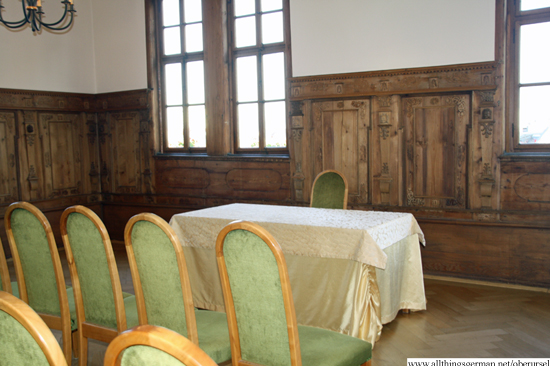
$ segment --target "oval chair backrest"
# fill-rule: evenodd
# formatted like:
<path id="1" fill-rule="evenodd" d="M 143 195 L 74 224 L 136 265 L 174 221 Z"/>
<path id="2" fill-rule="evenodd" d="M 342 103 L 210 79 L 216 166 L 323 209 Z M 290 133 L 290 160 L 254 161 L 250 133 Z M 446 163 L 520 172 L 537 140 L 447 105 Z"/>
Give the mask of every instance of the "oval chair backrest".
<path id="1" fill-rule="evenodd" d="M 240 228 L 235 228 L 224 234 L 225 229 L 219 234 L 216 250 L 224 294 L 228 319 L 233 319 L 229 313 L 233 307 L 238 330 L 238 340 L 240 344 L 240 352 L 242 360 L 248 361 L 268 366 L 291 366 L 291 353 L 289 336 L 288 311 L 285 307 L 285 300 L 283 294 L 283 288 L 278 263 L 270 247 L 257 233 L 247 230 L 247 226 Z M 226 270 L 230 289 L 225 288 L 223 277 Z M 294 320 L 289 322 L 296 324 L 293 303 L 291 307 Z M 296 334 L 295 340 L 299 353 L 299 345 Z M 254 224 L 243 222 L 242 224 L 259 227 Z M 233 306 L 229 304 L 227 299 L 231 299 Z M 286 263 L 283 270 L 286 274 Z M 287 289 L 290 293 L 290 284 Z M 235 351 L 232 344 L 232 352 Z"/>
<path id="2" fill-rule="evenodd" d="M 57 265 L 62 273 L 59 257 L 50 225 L 45 216 L 34 206 L 25 202 L 19 202 L 9 206 L 5 216 L 6 229 L 15 267 L 19 290 L 20 298 L 31 306 L 36 312 L 56 315 L 60 315 L 60 307 L 58 285 L 65 287 L 64 278 L 60 275 L 57 280 L 54 265 Z"/>
<path id="3" fill-rule="evenodd" d="M 67 250 L 67 242 L 65 242 L 69 262 L 71 255 L 74 260 L 82 298 L 86 322 L 117 329 L 117 322 L 114 295 L 109 265 L 106 256 L 114 257 L 112 250 L 106 251 L 104 239 L 109 240 L 102 222 L 90 209 L 90 214 L 96 217 L 99 227 L 86 215 L 80 212 L 69 212 L 66 221 L 67 240 L 71 248 Z M 118 272 L 115 267 L 117 281 L 119 281 Z M 103 232 L 103 237 L 100 228 Z"/>
<path id="4" fill-rule="evenodd" d="M 125 229 L 125 243 L 131 270 L 140 320 L 140 324 L 148 324 L 165 327 L 185 336 L 198 343 L 198 337 L 196 331 L 196 323 L 188 275 L 182 247 L 173 230 L 162 218 L 153 214 L 147 213 L 136 215 L 130 219 Z M 188 328 L 188 321 L 193 324 Z"/>
<path id="5" fill-rule="evenodd" d="M 318 208 L 341 209 L 347 209 L 347 200 L 348 190 L 347 183 L 344 177 L 338 172 L 329 170 L 321 173 L 315 179 L 312 190 L 310 207 Z"/>
<path id="6" fill-rule="evenodd" d="M 109 345 L 106 352 L 104 366 L 218 366 L 215 362 L 202 350 L 195 344 L 180 334 L 165 328 L 151 325 L 140 325 L 122 333 L 113 340 Z"/>
<path id="7" fill-rule="evenodd" d="M 67 366 L 64 355 L 55 338 L 49 329 L 43 321 L 26 303 L 10 294 L 0 291 L 0 364 L 5 365 L 27 365 L 40 366 L 44 365 L 59 366 Z"/>

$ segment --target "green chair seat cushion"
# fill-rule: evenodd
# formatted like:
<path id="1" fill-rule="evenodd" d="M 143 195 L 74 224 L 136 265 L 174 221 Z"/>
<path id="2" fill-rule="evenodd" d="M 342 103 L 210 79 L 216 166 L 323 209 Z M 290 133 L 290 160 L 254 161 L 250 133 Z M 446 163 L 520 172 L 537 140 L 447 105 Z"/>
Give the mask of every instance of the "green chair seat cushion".
<path id="1" fill-rule="evenodd" d="M 123 366 L 180 366 L 185 365 L 174 357 L 160 350 L 153 347 L 142 345 L 135 345 L 128 348 L 123 352 L 120 365 Z"/>
<path id="2" fill-rule="evenodd" d="M 197 327 L 199 342 L 199 347 L 213 359 L 217 364 L 228 360 L 231 358 L 231 351 L 229 337 L 227 318 L 225 313 L 196 309 L 195 312 Z"/>
<path id="3" fill-rule="evenodd" d="M 131 294 L 123 292 L 123 299 L 125 308 L 126 320 L 128 329 L 133 327 L 139 325 L 139 321 L 138 316 L 136 300 L 135 296 Z"/>
<path id="4" fill-rule="evenodd" d="M 364 340 L 336 332 L 319 328 L 304 326 L 298 326 L 302 363 L 303 366 L 358 366 L 366 362 L 371 359 L 372 351 L 372 345 Z"/>
<path id="5" fill-rule="evenodd" d="M 11 365 L 32 366 L 49 365 L 45 355 L 30 333 L 13 317 L 4 311 L 0 311 L 0 365 Z"/>

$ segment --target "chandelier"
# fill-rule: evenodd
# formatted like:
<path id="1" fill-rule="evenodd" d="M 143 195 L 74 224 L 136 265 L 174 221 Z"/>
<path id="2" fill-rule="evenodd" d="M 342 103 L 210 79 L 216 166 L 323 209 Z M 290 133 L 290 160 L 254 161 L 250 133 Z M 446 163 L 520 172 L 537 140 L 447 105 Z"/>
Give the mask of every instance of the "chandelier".
<path id="1" fill-rule="evenodd" d="M 55 31 L 61 31 L 66 29 L 71 26 L 73 20 L 73 16 L 76 11 L 74 9 L 73 0 L 64 0 L 60 2 L 64 5 L 64 12 L 61 18 L 57 22 L 49 23 L 42 21 L 42 15 L 44 15 L 42 8 L 42 0 L 21 0 L 24 18 L 19 21 L 7 21 L 3 19 L 2 14 L 2 0 L 0 0 L 0 22 L 9 28 L 14 29 L 23 27 L 28 23 L 30 24 L 33 32 L 39 32 L 43 27 Z"/>

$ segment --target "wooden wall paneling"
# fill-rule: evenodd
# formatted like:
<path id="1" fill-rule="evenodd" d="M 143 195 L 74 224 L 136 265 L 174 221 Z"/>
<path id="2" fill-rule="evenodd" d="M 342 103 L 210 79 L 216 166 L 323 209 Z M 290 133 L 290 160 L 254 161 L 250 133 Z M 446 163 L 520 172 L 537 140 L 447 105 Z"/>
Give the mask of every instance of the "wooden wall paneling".
<path id="1" fill-rule="evenodd" d="M 149 114 L 147 110 L 143 110 L 139 112 L 139 121 L 140 125 L 139 134 L 139 153 L 141 169 L 140 170 L 142 184 L 141 191 L 142 192 L 148 195 L 147 199 L 153 202 L 154 198 L 150 195 L 155 192 L 154 183 L 154 175 L 153 163 L 154 148 L 153 150 L 154 142 L 154 129 L 152 121 L 149 117 Z"/>
<path id="2" fill-rule="evenodd" d="M 91 194 L 89 202 L 98 202 L 100 199 L 99 193 L 101 193 L 101 174 L 100 176 L 101 163 L 99 157 L 99 139 L 98 130 L 97 113 L 83 113 L 82 119 L 85 121 L 85 138 L 83 146 L 84 165 L 84 170 L 85 174 L 84 179 L 84 191 Z"/>
<path id="3" fill-rule="evenodd" d="M 480 92 L 473 92 L 472 107 L 472 130 L 470 148 L 471 161 L 470 192 L 470 203 L 472 208 L 493 209 L 497 209 L 499 204 L 497 192 L 498 166 L 498 157 L 501 153 L 499 146 L 502 142 L 500 136 L 503 131 L 502 124 L 495 123 L 499 110 L 495 101 L 495 93 L 491 91 L 484 91 Z"/>
<path id="4" fill-rule="evenodd" d="M 15 112 L 0 112 L 0 204 L 8 204 L 18 200 L 17 168 L 15 140 L 17 135 L 16 128 Z"/>
<path id="5" fill-rule="evenodd" d="M 109 114 L 105 112 L 96 114 L 97 122 L 99 153 L 99 158 L 100 188 L 104 199 L 109 199 L 109 194 L 113 192 L 112 181 L 112 144 L 111 127 L 109 119 Z"/>
<path id="6" fill-rule="evenodd" d="M 442 275 L 545 287 L 550 286 L 550 273 L 548 269 L 548 262 L 550 258 L 550 237 L 547 229 L 537 228 L 506 226 L 476 225 L 446 223 L 426 222 L 418 220 L 426 237 L 428 245 L 421 250 L 424 274 Z"/>
<path id="7" fill-rule="evenodd" d="M 157 199 L 159 203 L 178 205 L 184 203 L 204 203 L 208 199 L 227 199 L 227 202 L 260 202 L 280 204 L 290 203 L 290 164 L 288 159 L 260 159 L 245 159 L 241 161 L 202 159 L 155 159 L 155 165 L 157 170 L 155 174 L 156 178 Z M 171 195 L 172 199 L 165 200 L 161 195 Z"/>
<path id="8" fill-rule="evenodd" d="M 43 176 L 44 164 L 42 157 L 41 139 L 39 138 L 38 125 L 38 116 L 36 112 L 30 111 L 17 111 L 18 119 L 23 122 L 18 124 L 20 140 L 19 147 L 20 171 L 21 193 L 21 198 L 26 201 L 32 201 L 44 199 L 44 180 Z"/>
<path id="9" fill-rule="evenodd" d="M 407 205 L 437 208 L 466 208 L 467 176 L 467 131 L 470 115 L 470 101 L 468 95 L 436 95 L 430 96 L 404 98 L 403 102 L 406 137 L 406 183 Z"/>
<path id="10" fill-rule="evenodd" d="M 308 101 L 304 102 L 293 102 L 291 105 L 291 128 L 290 135 L 289 152 L 292 157 L 290 165 L 291 173 L 291 186 L 292 198 L 297 202 L 303 203 L 309 201 L 310 191 L 312 182 L 310 169 L 311 165 L 309 161 L 310 157 L 309 151 L 310 131 L 310 125 L 309 112 L 311 109 L 311 102 Z"/>
<path id="11" fill-rule="evenodd" d="M 372 156 L 371 173 L 373 177 L 372 182 L 372 203 L 375 205 L 399 205 L 402 200 L 402 174 L 401 170 L 402 164 L 402 147 L 403 131 L 402 122 L 400 118 L 401 102 L 401 96 L 394 96 L 384 95 L 373 98 L 372 106 Z"/>
<path id="12" fill-rule="evenodd" d="M 517 159 L 508 157 L 502 159 L 501 166 L 501 209 L 508 210 L 533 211 L 538 212 L 538 219 L 542 219 L 542 215 L 547 215 L 550 211 L 550 161 L 541 159 L 540 161 L 526 161 L 526 159 Z"/>
<path id="13" fill-rule="evenodd" d="M 367 203 L 369 199 L 369 174 L 368 170 L 369 154 L 370 104 L 370 100 L 349 100 L 316 102 L 312 103 L 313 131 L 311 137 L 310 150 L 313 155 L 311 159 L 313 169 L 311 177 L 315 177 L 320 172 L 327 169 L 334 169 L 343 173 L 348 180 L 349 192 L 349 204 L 356 204 Z"/>
<path id="14" fill-rule="evenodd" d="M 83 122 L 79 114 L 55 113 L 40 113 L 39 118 L 40 140 L 42 141 L 44 169 L 45 197 L 49 199 L 65 196 L 83 194 L 82 179 L 83 181 L 82 166 L 83 132 L 82 130 Z"/>
<path id="15" fill-rule="evenodd" d="M 140 132 L 140 113 L 132 111 L 120 113 L 110 113 L 110 123 L 112 132 L 111 136 L 112 142 L 112 160 L 113 182 L 112 188 L 114 193 L 142 193 L 141 187 L 142 183 L 140 153 L 141 153 Z"/>

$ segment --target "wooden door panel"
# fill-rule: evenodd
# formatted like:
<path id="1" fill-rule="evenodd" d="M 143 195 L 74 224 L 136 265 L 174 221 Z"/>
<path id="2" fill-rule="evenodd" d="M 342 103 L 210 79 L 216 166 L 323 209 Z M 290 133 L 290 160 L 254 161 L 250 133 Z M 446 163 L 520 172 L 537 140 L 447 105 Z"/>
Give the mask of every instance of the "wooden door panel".
<path id="1" fill-rule="evenodd" d="M 467 132 L 470 103 L 468 96 L 463 95 L 439 96 L 407 98 L 403 98 L 404 122 L 406 133 L 406 193 L 408 206 L 443 207 L 466 207 L 465 189 L 467 180 L 466 158 L 467 144 Z"/>
<path id="2" fill-rule="evenodd" d="M 45 193 L 48 198 L 58 197 L 82 193 L 82 161 L 81 163 L 82 150 L 84 146 L 80 130 L 82 123 L 79 118 L 79 114 L 56 114 L 44 113 L 39 115 L 40 129 L 40 135 L 42 142 L 42 153 L 44 161 L 44 171 Z"/>
<path id="3" fill-rule="evenodd" d="M 368 201 L 368 158 L 366 152 L 368 148 L 369 101 L 336 101 L 334 102 L 325 102 L 313 103 L 312 107 L 314 116 L 311 146 L 312 159 L 314 163 L 312 175 L 313 178 L 323 170 L 334 169 L 343 173 L 348 181 L 349 189 L 349 202 L 363 203 Z"/>

